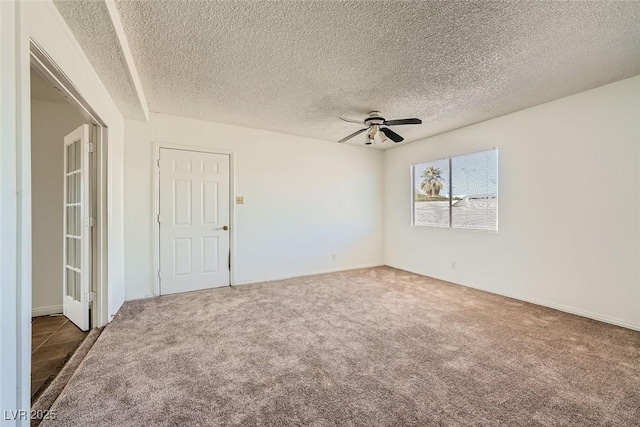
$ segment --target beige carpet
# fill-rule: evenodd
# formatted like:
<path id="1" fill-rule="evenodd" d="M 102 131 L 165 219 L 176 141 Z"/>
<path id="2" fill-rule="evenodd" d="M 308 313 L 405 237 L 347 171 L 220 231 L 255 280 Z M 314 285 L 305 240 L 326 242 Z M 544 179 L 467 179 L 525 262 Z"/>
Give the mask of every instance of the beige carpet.
<path id="1" fill-rule="evenodd" d="M 127 303 L 113 322 L 104 331 L 54 405 L 58 419 L 45 425 L 107 425 L 130 426 L 153 425 L 198 425 L 429 426 L 502 426 L 547 425 L 552 426 L 640 425 L 640 333 L 386 267 L 380 267 L 239 287 L 203 291 Z"/>

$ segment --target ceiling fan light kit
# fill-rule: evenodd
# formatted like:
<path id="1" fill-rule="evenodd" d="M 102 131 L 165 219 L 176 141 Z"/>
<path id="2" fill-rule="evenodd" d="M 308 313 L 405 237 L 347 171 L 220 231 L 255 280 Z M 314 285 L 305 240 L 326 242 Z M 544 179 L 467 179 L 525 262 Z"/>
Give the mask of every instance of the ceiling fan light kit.
<path id="1" fill-rule="evenodd" d="M 413 118 L 392 120 L 387 120 L 382 117 L 380 112 L 376 111 L 373 111 L 369 113 L 368 117 L 362 120 L 340 117 L 340 119 L 346 122 L 365 125 L 366 127 L 355 132 L 337 142 L 342 143 L 366 131 L 367 135 L 366 145 L 370 145 L 377 141 L 376 138 L 381 142 L 385 142 L 387 138 L 390 139 L 396 143 L 402 142 L 404 138 L 389 128 L 384 126 L 391 126 L 417 124 L 422 124 L 421 120 L 417 118 Z"/>

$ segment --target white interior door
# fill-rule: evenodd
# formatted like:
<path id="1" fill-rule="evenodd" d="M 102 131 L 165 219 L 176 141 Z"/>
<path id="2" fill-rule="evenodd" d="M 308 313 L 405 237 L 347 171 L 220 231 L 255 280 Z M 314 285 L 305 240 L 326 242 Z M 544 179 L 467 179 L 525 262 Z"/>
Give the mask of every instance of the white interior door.
<path id="1" fill-rule="evenodd" d="M 160 152 L 160 187 L 159 191 L 160 213 L 160 294 L 168 294 L 230 285 L 229 258 L 230 236 L 229 229 L 230 207 L 230 155 L 168 149 L 162 148 Z"/>
<path id="2" fill-rule="evenodd" d="M 90 269 L 90 208 L 89 155 L 90 151 L 89 138 L 89 125 L 83 125 L 64 138 L 64 169 L 65 173 L 64 190 L 64 240 L 63 312 L 66 317 L 84 331 L 89 330 L 89 307 L 91 274 Z"/>

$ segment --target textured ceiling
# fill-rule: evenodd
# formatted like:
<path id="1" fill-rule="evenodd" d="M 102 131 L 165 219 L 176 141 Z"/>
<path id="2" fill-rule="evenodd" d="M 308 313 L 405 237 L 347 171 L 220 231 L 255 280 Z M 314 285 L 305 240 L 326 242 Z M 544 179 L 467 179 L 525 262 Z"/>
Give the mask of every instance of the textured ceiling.
<path id="1" fill-rule="evenodd" d="M 387 118 L 422 117 L 424 125 L 395 127 L 408 142 L 576 93 L 640 73 L 640 2 L 549 2 L 305 1 L 155 1 L 116 1 L 117 6 L 151 111 L 160 112 L 334 141 L 358 129 L 358 125 L 341 122 L 337 116 L 363 117 L 368 111 L 379 110 Z M 102 6 L 89 6 L 85 5 L 65 14 L 83 22 L 85 13 Z M 122 98 L 130 88 L 113 73 L 111 77 Z M 100 59 L 99 74 L 112 61 L 119 60 L 113 51 L 114 58 Z M 362 134 L 351 141 L 362 144 L 365 138 Z M 394 146 L 390 141 L 379 148 Z M 96 53 L 88 54 L 94 62 Z"/>
<path id="2" fill-rule="evenodd" d="M 122 48 L 118 39 L 105 2 L 93 0 L 54 0 L 55 5 L 67 23 L 103 83 L 125 118 L 141 120 L 145 118 L 135 87 L 128 70 Z"/>

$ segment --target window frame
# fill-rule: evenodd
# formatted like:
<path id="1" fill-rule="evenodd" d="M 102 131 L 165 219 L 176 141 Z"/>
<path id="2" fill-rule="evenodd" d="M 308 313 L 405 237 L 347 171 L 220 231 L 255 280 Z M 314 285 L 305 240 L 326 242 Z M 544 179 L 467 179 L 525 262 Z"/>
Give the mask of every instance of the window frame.
<path id="1" fill-rule="evenodd" d="M 499 229 L 499 174 L 500 166 L 499 149 L 496 145 L 492 147 L 485 149 L 443 157 L 411 163 L 409 168 L 410 176 L 410 189 L 411 193 L 410 212 L 410 227 L 414 227 L 449 230 L 464 230 L 474 232 L 498 233 Z M 453 184 L 452 182 L 453 170 L 452 166 L 454 158 L 471 155 L 479 153 L 489 152 L 494 150 L 496 158 L 496 185 L 497 189 L 496 194 L 496 220 L 495 229 L 478 228 L 470 227 L 453 227 L 453 214 L 452 210 L 453 206 Z M 416 195 L 416 183 L 415 168 L 420 165 L 427 163 L 439 162 L 437 161 L 447 161 L 449 169 L 447 188 L 449 195 L 449 222 L 448 226 L 427 225 L 416 224 L 416 215 L 415 211 Z"/>

